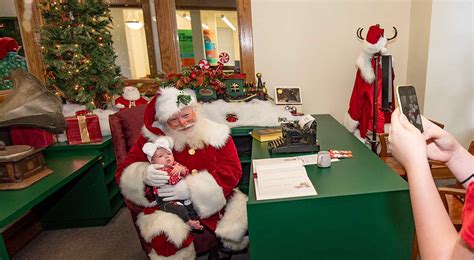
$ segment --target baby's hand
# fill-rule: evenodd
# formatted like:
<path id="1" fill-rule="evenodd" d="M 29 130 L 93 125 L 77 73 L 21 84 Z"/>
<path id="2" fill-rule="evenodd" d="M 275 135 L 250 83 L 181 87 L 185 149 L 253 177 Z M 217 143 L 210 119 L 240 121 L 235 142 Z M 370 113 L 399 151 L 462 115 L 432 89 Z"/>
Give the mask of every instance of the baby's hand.
<path id="1" fill-rule="evenodd" d="M 171 174 L 184 174 L 186 171 L 186 167 L 185 167 L 182 165 L 179 164 L 177 165 L 172 169 Z"/>

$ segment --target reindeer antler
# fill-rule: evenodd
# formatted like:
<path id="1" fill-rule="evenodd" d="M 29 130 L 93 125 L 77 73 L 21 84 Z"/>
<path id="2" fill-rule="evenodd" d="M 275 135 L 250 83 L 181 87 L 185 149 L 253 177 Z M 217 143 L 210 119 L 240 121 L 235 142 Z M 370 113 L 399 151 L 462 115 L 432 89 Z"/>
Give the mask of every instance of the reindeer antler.
<path id="1" fill-rule="evenodd" d="M 390 41 L 396 38 L 398 34 L 398 32 L 396 28 L 397 27 L 393 27 L 394 31 L 394 35 L 392 37 L 388 38 L 387 37 L 387 41 Z"/>
<path id="2" fill-rule="evenodd" d="M 358 38 L 362 40 L 363 42 L 364 40 L 363 36 L 362 38 L 363 27 L 359 27 L 357 30 L 356 34 Z"/>

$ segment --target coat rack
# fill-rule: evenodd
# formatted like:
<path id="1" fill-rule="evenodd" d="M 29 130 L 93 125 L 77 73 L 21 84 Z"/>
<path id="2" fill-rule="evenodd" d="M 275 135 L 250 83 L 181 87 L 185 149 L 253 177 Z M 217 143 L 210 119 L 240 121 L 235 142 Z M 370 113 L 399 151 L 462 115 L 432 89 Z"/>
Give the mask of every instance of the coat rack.
<path id="1" fill-rule="evenodd" d="M 379 52 L 374 54 L 373 58 L 375 61 L 375 69 L 374 73 L 375 75 L 375 79 L 373 84 L 374 88 L 373 89 L 374 93 L 373 112 L 372 127 L 373 125 L 372 132 L 372 137 L 369 141 L 371 145 L 371 148 L 374 153 L 377 153 L 377 134 L 376 130 L 377 124 L 378 100 L 378 90 L 377 86 L 378 86 L 379 73 L 379 69 L 381 65 L 380 63 L 382 54 Z M 366 40 L 362 37 L 362 33 L 365 28 L 359 27 L 356 33 L 357 37 L 364 42 Z M 398 33 L 396 27 L 392 27 L 394 30 L 394 34 L 391 38 L 387 38 L 387 43 L 393 40 L 397 37 Z M 390 64 L 391 66 L 391 61 Z"/>

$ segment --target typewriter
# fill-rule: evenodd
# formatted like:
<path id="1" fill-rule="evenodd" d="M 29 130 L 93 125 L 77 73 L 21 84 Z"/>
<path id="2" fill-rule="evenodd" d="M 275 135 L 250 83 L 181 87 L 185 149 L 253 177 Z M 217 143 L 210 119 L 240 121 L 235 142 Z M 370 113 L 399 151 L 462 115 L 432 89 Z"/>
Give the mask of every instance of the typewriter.
<path id="1" fill-rule="evenodd" d="M 314 120 L 301 127 L 297 121 L 284 123 L 281 124 L 282 130 L 282 137 L 276 140 L 269 142 L 268 148 L 271 153 L 291 153 L 314 152 L 319 152 L 320 148 L 317 138 L 317 122 Z"/>

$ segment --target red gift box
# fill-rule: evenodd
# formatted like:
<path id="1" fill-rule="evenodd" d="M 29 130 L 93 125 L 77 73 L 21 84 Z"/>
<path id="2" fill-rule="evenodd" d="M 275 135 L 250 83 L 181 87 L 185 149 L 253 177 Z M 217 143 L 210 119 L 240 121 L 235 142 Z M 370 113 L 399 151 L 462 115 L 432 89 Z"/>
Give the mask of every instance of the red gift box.
<path id="1" fill-rule="evenodd" d="M 10 133 L 12 144 L 17 145 L 29 145 L 36 148 L 43 148 L 48 146 L 54 143 L 54 138 L 52 134 L 48 131 L 36 128 L 18 127 L 10 127 Z"/>
<path id="2" fill-rule="evenodd" d="M 76 112 L 76 117 L 65 117 L 67 126 L 66 133 L 69 145 L 89 143 L 98 142 L 102 142 L 102 136 L 100 127 L 99 123 L 99 119 L 97 115 L 91 114 L 84 110 Z"/>

